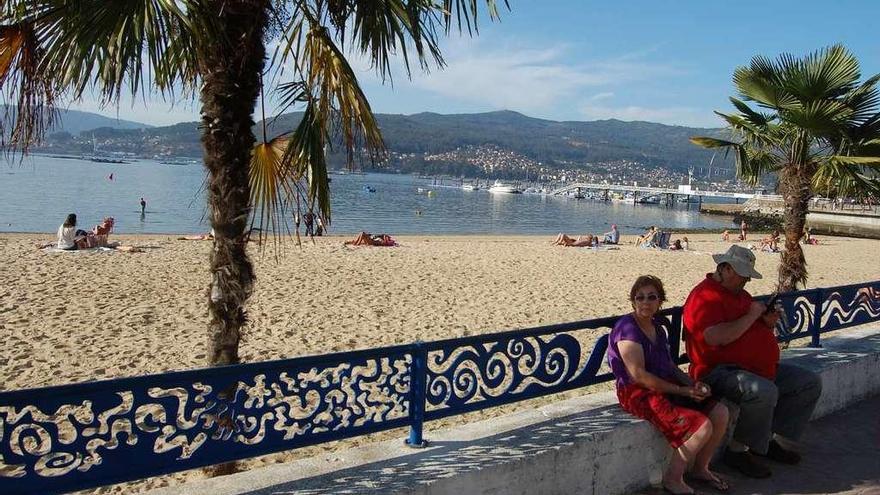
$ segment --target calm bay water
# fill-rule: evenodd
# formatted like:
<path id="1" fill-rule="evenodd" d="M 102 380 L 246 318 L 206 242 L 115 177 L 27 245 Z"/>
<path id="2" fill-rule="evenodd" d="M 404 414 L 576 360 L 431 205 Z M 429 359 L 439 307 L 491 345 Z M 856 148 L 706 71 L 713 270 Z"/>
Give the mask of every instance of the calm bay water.
<path id="1" fill-rule="evenodd" d="M 520 195 L 490 194 L 484 190 L 464 191 L 459 188 L 433 185 L 431 180 L 410 175 L 372 174 L 362 175 L 332 175 L 332 233 L 346 233 L 362 231 L 401 234 L 554 234 L 560 232 L 574 234 L 606 232 L 616 222 L 624 233 L 635 233 L 650 225 L 678 228 L 730 228 L 729 220 L 700 216 L 695 205 L 670 207 L 637 205 L 524 194 Z M 117 233 L 202 233 L 208 231 L 203 185 L 206 170 L 198 165 L 168 165 L 148 160 L 122 164 L 97 163 L 89 161 L 35 156 L 24 161 L 0 166 L 0 232 L 54 232 L 68 213 L 76 213 L 81 227 L 89 228 L 105 216 L 115 216 Z M 141 218 L 139 201 L 142 196 L 147 201 L 146 214 Z M 431 196 L 416 192 L 419 187 L 435 191 Z M 367 192 L 365 185 L 374 188 L 375 192 Z"/>

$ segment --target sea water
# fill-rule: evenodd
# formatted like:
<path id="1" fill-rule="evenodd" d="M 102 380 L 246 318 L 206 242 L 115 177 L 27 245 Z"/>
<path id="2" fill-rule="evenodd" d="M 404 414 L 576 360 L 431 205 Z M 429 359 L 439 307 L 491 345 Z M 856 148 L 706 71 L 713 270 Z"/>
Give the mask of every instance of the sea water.
<path id="1" fill-rule="evenodd" d="M 458 181 L 447 179 L 441 185 L 435 180 L 406 175 L 369 173 L 363 174 L 331 175 L 331 233 L 380 232 L 395 234 L 553 234 L 564 232 L 572 235 L 607 232 L 615 222 L 624 234 L 639 232 L 652 225 L 674 228 L 731 228 L 729 219 L 701 215 L 695 205 L 637 205 L 531 194 L 492 194 L 483 189 L 475 191 L 462 190 Z M 206 233 L 209 229 L 205 196 L 206 169 L 199 165 L 169 165 L 150 160 L 137 160 L 127 164 L 98 163 L 87 160 L 33 156 L 0 165 L 0 232 L 55 232 L 68 213 L 77 213 L 79 227 L 89 228 L 106 216 L 114 216 L 118 233 Z M 146 201 L 145 212 L 141 214 L 140 197 Z M 293 214 L 288 221 L 292 229 Z"/>

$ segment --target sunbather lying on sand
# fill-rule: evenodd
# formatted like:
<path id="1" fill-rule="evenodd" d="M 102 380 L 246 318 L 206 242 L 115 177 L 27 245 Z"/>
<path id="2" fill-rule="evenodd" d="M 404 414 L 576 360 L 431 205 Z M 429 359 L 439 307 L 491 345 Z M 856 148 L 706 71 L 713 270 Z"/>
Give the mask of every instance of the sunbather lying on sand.
<path id="1" fill-rule="evenodd" d="M 361 232 L 354 240 L 345 241 L 344 245 L 367 246 L 396 246 L 397 244 L 395 240 L 391 236 L 384 234 L 371 235 L 365 232 Z"/>
<path id="2" fill-rule="evenodd" d="M 177 240 L 193 240 L 197 241 L 206 240 L 214 240 L 214 228 L 209 233 L 200 235 L 188 236 L 182 236 L 177 238 Z"/>
<path id="3" fill-rule="evenodd" d="M 561 232 L 553 242 L 554 245 L 559 245 L 569 247 L 589 247 L 594 245 L 598 245 L 598 237 L 591 234 L 587 234 L 574 238 L 570 237 Z"/>

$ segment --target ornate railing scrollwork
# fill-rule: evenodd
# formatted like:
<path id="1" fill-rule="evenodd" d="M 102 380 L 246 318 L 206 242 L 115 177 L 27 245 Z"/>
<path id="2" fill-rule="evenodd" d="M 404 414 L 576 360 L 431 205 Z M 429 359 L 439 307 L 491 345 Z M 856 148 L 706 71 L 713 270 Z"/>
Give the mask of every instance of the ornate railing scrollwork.
<path id="1" fill-rule="evenodd" d="M 363 352 L 226 367 L 0 394 L 0 494 L 66 491 L 207 465 L 405 425 L 409 417 L 410 355 L 406 346 L 368 353 Z"/>

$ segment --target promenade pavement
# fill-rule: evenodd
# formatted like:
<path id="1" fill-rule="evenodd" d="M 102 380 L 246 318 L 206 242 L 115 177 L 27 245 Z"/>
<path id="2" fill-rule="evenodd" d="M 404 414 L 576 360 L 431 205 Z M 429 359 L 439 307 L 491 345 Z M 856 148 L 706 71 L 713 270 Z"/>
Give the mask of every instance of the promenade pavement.
<path id="1" fill-rule="evenodd" d="M 760 494 L 798 495 L 817 494 L 880 495 L 880 394 L 855 404 L 842 411 L 812 422 L 802 440 L 800 450 L 804 455 L 802 462 L 795 467 L 768 462 L 774 476 L 765 480 L 754 480 L 736 474 L 722 465 L 718 465 L 718 471 L 728 477 L 732 485 L 730 493 L 737 495 Z M 698 493 L 719 493 L 698 485 L 693 485 Z M 638 492 L 642 495 L 662 493 L 659 489 Z"/>

